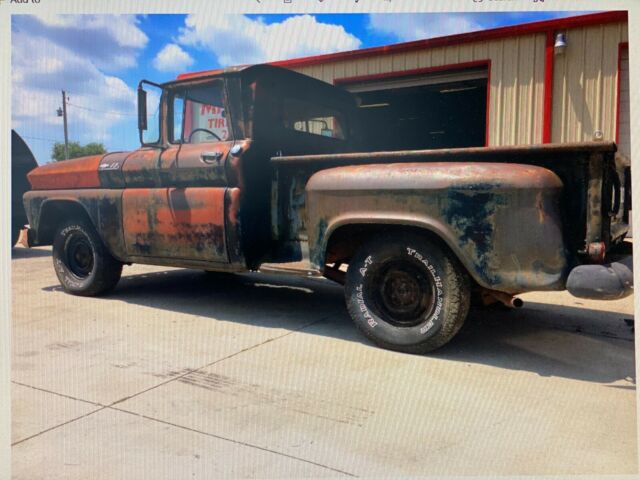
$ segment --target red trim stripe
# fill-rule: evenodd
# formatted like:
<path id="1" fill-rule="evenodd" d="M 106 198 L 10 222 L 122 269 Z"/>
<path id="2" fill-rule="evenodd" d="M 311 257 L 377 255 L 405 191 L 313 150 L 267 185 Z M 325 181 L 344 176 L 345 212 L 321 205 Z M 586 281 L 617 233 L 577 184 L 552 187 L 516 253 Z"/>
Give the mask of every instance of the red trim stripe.
<path id="1" fill-rule="evenodd" d="M 488 76 L 487 81 L 486 104 L 486 108 L 485 131 L 485 146 L 490 146 L 490 117 L 491 83 L 491 79 L 492 67 L 491 60 L 487 60 Z"/>
<path id="2" fill-rule="evenodd" d="M 552 137 L 553 94 L 554 66 L 554 49 L 555 37 L 553 31 L 547 32 L 545 49 L 544 82 L 543 124 L 542 143 L 551 143 Z"/>
<path id="3" fill-rule="evenodd" d="M 616 108 L 616 118 L 615 137 L 615 141 L 617 145 L 619 142 L 620 121 L 621 107 L 621 66 L 622 54 L 625 49 L 628 49 L 628 42 L 621 42 L 618 47 L 617 83 L 616 88 L 616 99 L 617 103 Z"/>
<path id="4" fill-rule="evenodd" d="M 214 75 L 223 73 L 225 69 L 221 68 L 216 69 L 191 72 L 187 72 L 179 74 L 176 78 L 179 80 L 184 79 L 203 76 Z"/>
<path id="5" fill-rule="evenodd" d="M 454 64 L 450 64 L 438 66 L 413 69 L 408 70 L 396 71 L 365 75 L 340 78 L 334 79 L 334 85 L 341 85 L 357 83 L 366 83 L 364 82 L 390 78 L 399 78 L 446 71 L 451 71 L 462 70 L 476 67 L 489 66 L 490 60 L 481 60 Z"/>

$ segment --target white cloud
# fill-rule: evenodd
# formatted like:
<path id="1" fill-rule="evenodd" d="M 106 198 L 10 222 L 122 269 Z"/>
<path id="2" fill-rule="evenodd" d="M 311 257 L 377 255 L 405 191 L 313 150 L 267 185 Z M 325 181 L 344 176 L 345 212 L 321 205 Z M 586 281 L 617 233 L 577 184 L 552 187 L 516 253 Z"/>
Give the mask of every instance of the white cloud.
<path id="1" fill-rule="evenodd" d="M 177 41 L 183 45 L 195 46 L 209 51 L 215 55 L 222 66 L 259 63 L 311 55 L 356 49 L 360 47 L 362 41 L 345 30 L 343 26 L 321 22 L 311 15 L 292 16 L 280 22 L 268 24 L 261 18 L 253 19 L 240 15 L 189 15 Z"/>
<path id="2" fill-rule="evenodd" d="M 177 72 L 185 70 L 193 64 L 194 62 L 193 58 L 179 46 L 175 44 L 168 44 L 159 52 L 153 60 L 153 66 L 158 70 L 164 72 Z"/>
<path id="3" fill-rule="evenodd" d="M 530 12 L 511 12 L 491 13 L 429 13 L 407 14 L 403 13 L 395 14 L 369 14 L 368 29 L 379 34 L 388 35 L 396 41 L 411 41 L 483 30 L 509 24 L 519 24 L 533 21 Z M 574 15 L 585 12 L 549 12 L 544 14 L 545 18 L 555 18 Z"/>
<path id="4" fill-rule="evenodd" d="M 49 15 L 43 16 L 22 15 L 13 17 L 13 31 L 39 37 L 48 41 L 53 42 L 54 46 L 66 48 L 81 56 L 88 58 L 99 68 L 110 72 L 134 66 L 139 50 L 145 47 L 148 42 L 148 36 L 138 27 L 138 21 L 135 16 L 125 15 Z"/>
<path id="5" fill-rule="evenodd" d="M 479 30 L 485 28 L 482 23 L 478 21 L 476 14 L 453 14 L 426 13 L 422 14 L 370 14 L 368 27 L 372 30 L 391 36 L 400 41 L 409 41 L 436 37 Z"/>
<path id="6" fill-rule="evenodd" d="M 136 18 L 127 16 L 94 16 L 70 15 L 39 17 L 25 15 L 12 17 L 12 126 L 22 134 L 36 138 L 34 154 L 41 163 L 48 160 L 52 140 L 62 141 L 62 119 L 56 115 L 56 109 L 62 105 L 61 90 L 67 90 L 69 97 L 68 111 L 70 140 L 84 143 L 92 141 L 109 143 L 115 127 L 121 131 L 123 122 L 134 123 L 136 111 L 135 91 L 113 72 L 137 63 L 137 55 L 149 40 L 138 26 Z"/>

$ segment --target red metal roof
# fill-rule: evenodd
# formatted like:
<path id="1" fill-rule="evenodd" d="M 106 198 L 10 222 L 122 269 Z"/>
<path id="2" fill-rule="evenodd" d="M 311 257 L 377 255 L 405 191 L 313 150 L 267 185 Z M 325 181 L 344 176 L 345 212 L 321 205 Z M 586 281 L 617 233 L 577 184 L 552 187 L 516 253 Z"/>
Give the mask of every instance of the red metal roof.
<path id="1" fill-rule="evenodd" d="M 491 29 L 420 40 L 389 45 L 342 52 L 297 58 L 272 62 L 269 64 L 284 67 L 291 68 L 307 66 L 352 59 L 359 59 L 382 54 L 389 54 L 396 53 L 483 41 L 513 36 L 532 34 L 602 24 L 620 22 L 626 22 L 628 18 L 627 11 L 608 11 L 603 12 L 528 23 Z M 209 75 L 218 70 L 208 70 L 197 72 L 179 74 L 178 79 Z"/>

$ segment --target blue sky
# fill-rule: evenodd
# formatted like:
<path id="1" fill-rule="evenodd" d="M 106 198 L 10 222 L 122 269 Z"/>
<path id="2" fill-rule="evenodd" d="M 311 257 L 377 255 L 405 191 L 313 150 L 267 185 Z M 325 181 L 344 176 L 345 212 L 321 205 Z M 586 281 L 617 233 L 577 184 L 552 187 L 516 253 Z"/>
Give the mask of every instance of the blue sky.
<path id="1" fill-rule="evenodd" d="M 179 72 L 204 70 L 237 64 L 253 63 L 364 48 L 579 14 L 580 12 L 544 12 L 506 13 L 262 15 L 197 16 L 189 15 L 161 15 L 119 16 L 104 15 L 14 16 L 12 20 L 12 83 L 13 93 L 12 116 L 13 127 L 24 137 L 40 164 L 49 161 L 52 142 L 63 140 L 62 120 L 55 113 L 61 102 L 61 89 L 69 93 L 69 139 L 84 143 L 95 141 L 104 143 L 109 151 L 137 149 L 138 141 L 135 113 L 135 91 L 138 81 L 143 78 L 161 82 L 174 78 Z"/>

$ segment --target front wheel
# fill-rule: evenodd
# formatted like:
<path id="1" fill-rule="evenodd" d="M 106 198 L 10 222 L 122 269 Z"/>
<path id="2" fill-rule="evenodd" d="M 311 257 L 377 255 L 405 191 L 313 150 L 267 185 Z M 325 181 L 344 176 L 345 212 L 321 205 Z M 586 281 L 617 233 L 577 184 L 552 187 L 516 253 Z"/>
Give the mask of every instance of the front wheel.
<path id="1" fill-rule="evenodd" d="M 468 276 L 449 252 L 435 243 L 419 235 L 406 233 L 377 237 L 363 245 L 349 262 L 345 286 L 347 308 L 357 327 L 371 340 L 384 348 L 410 353 L 425 353 L 438 348 L 447 343 L 462 327 L 468 312 L 470 300 L 470 289 Z"/>
<path id="2" fill-rule="evenodd" d="M 61 226 L 55 234 L 52 253 L 55 272 L 64 290 L 69 293 L 82 296 L 95 296 L 112 289 L 120 280 L 123 264 L 111 256 L 92 224 L 82 220 L 73 220 Z"/>

